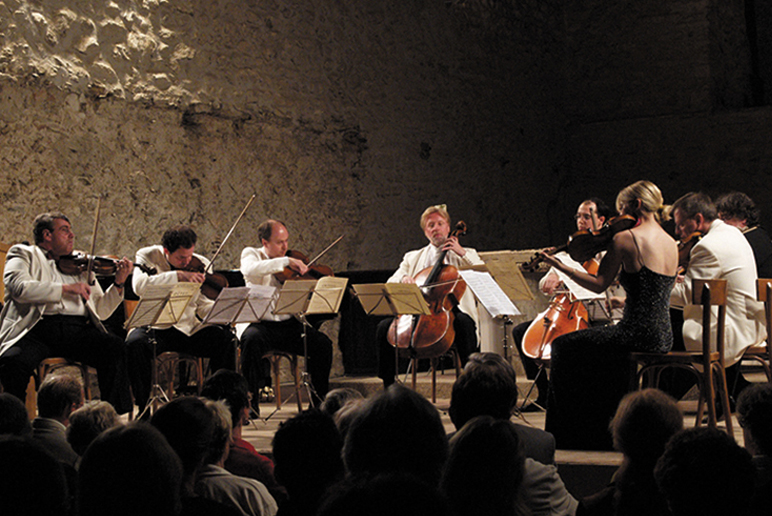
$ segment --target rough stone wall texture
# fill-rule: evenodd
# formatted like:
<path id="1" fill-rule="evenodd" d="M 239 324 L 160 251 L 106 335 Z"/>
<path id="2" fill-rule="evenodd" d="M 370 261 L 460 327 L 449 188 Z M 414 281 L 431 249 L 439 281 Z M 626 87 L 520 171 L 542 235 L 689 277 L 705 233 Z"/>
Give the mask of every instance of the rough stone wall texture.
<path id="1" fill-rule="evenodd" d="M 253 192 L 257 198 L 225 249 L 219 267 L 237 267 L 241 247 L 257 243 L 253 228 L 268 216 L 283 219 L 291 230 L 291 246 L 312 255 L 342 233 L 347 236 L 325 260 L 335 269 L 395 268 L 405 250 L 425 243 L 416 221 L 426 205 L 445 202 L 456 217 L 465 218 L 472 231 L 466 243 L 484 249 L 523 247 L 539 229 L 541 213 L 516 208 L 513 202 L 540 191 L 543 173 L 561 166 L 562 120 L 554 101 L 560 84 L 552 80 L 559 57 L 559 2 L 448 2 L 432 0 L 397 2 L 322 1 L 134 0 L 3 0 L 0 4 L 0 142 L 1 241 L 27 239 L 33 214 L 57 207 L 71 214 L 81 249 L 89 244 L 96 193 L 105 194 L 98 249 L 130 256 L 138 247 L 157 242 L 163 229 L 176 222 L 191 222 L 200 234 L 199 248 L 211 253 Z"/>

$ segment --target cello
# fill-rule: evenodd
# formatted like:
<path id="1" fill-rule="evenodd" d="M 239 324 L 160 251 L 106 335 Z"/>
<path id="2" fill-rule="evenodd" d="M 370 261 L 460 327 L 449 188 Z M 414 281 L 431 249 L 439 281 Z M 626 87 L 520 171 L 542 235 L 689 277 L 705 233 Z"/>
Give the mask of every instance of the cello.
<path id="1" fill-rule="evenodd" d="M 456 306 L 466 290 L 466 283 L 460 276 L 456 267 L 442 263 L 448 251 L 444 250 L 439 255 L 433 267 L 424 269 L 415 276 L 416 283 L 420 286 L 431 312 L 429 315 L 402 315 L 394 319 L 387 333 L 388 342 L 397 349 L 409 349 L 413 358 L 429 358 L 444 354 L 453 344 L 455 337 L 454 322 L 455 318 L 452 309 Z M 467 227 L 463 221 L 459 221 L 450 236 L 458 237 L 466 234 Z"/>

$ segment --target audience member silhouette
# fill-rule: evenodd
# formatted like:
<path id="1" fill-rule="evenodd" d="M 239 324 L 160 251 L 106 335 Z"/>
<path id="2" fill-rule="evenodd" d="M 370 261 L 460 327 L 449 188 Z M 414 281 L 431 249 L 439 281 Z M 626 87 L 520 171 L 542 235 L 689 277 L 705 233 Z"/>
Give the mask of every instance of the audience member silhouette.
<path id="1" fill-rule="evenodd" d="M 125 426 L 121 425 L 107 430 L 95 438 L 84 455 L 79 472 L 79 498 L 80 516 L 166 516 L 180 514 L 181 506 L 182 466 L 178 457 L 160 432 L 146 423 L 132 423 Z"/>
<path id="2" fill-rule="evenodd" d="M 0 435 L 12 435 L 26 437 L 31 435 L 32 429 L 28 414 L 24 403 L 17 397 L 9 393 L 0 393 Z"/>
<path id="3" fill-rule="evenodd" d="M 421 395 L 399 384 L 395 384 L 374 395 L 363 404 L 349 427 L 344 444 L 344 461 L 349 475 L 374 475 L 384 473 L 409 473 L 433 487 L 438 487 L 443 468 L 448 455 L 448 441 L 438 410 Z"/>
<path id="4" fill-rule="evenodd" d="M 654 476 L 673 516 L 749 516 L 748 510 L 754 487 L 754 469 L 750 454 L 723 431 L 708 427 L 698 427 L 685 430 L 673 436 L 668 443 L 654 470 Z"/>
<path id="5" fill-rule="evenodd" d="M 316 513 L 325 490 L 343 478 L 344 470 L 341 454 L 343 444 L 339 433 L 331 417 L 316 408 L 301 413 L 281 424 L 275 433 L 272 444 L 275 463 L 275 473 L 278 481 L 286 487 L 289 497 L 279 510 L 280 516 L 312 516 Z"/>
<path id="6" fill-rule="evenodd" d="M 90 443 L 104 431 L 121 424 L 119 417 L 113 406 L 107 401 L 93 400 L 88 402 L 70 414 L 66 435 L 67 441 L 78 455 L 82 457 Z"/>
<path id="7" fill-rule="evenodd" d="M 462 374 L 453 385 L 449 414 L 454 426 L 459 429 L 476 416 L 486 415 L 498 420 L 509 421 L 517 402 L 517 386 L 515 369 L 505 360 L 495 353 L 474 353 L 470 358 Z M 520 486 L 517 498 L 518 510 L 534 515 L 555 516 L 574 513 L 578 504 L 577 500 L 568 492 L 554 464 L 555 441 L 551 434 L 542 430 L 521 424 L 514 424 L 525 458 L 525 476 Z"/>
<path id="8" fill-rule="evenodd" d="M 274 464 L 272 460 L 261 454 L 248 442 L 242 438 L 244 425 L 249 421 L 249 414 L 251 406 L 251 396 L 246 378 L 242 374 L 222 368 L 204 382 L 201 394 L 208 399 L 225 401 L 231 413 L 232 433 L 232 441 L 229 453 L 224 464 L 224 468 L 235 475 L 252 478 L 264 484 L 279 505 L 286 499 L 287 493 L 283 486 L 279 485 L 274 476 Z"/>
<path id="9" fill-rule="evenodd" d="M 237 510 L 219 502 L 202 497 L 196 494 L 194 489 L 197 477 L 204 464 L 209 452 L 209 448 L 216 432 L 213 413 L 200 398 L 193 397 L 180 397 L 159 408 L 149 422 L 161 432 L 181 460 L 183 470 L 182 493 L 183 513 L 190 515 L 225 515 L 242 514 Z"/>
<path id="10" fill-rule="evenodd" d="M 408 474 L 400 473 L 388 473 L 380 475 L 355 477 L 347 479 L 330 490 L 321 507 L 318 516 L 395 516 L 447 516 L 453 514 L 447 501 L 436 487 L 427 484 Z"/>
<path id="11" fill-rule="evenodd" d="M 516 512 L 518 491 L 524 476 L 525 458 L 514 422 L 502 419 L 495 419 L 490 416 L 478 416 L 468 421 L 450 440 L 450 454 L 445 469 L 441 485 L 443 491 L 453 507 L 455 516 L 474 516 L 482 513 L 488 516 L 513 516 Z"/>
<path id="12" fill-rule="evenodd" d="M 653 474 L 655 464 L 664 451 L 666 443 L 675 434 L 683 429 L 683 416 L 674 399 L 658 389 L 646 389 L 627 394 L 621 401 L 610 426 L 615 449 L 623 454 L 623 462 L 608 487 L 581 501 L 576 515 L 609 516 L 665 516 L 669 515 L 666 502 L 659 492 Z"/>
<path id="13" fill-rule="evenodd" d="M 68 484 L 61 464 L 38 443 L 30 439 L 13 435 L 2 435 L 0 439 L 0 455 L 2 462 L 0 469 L 0 511 L 3 515 L 26 516 L 57 516 L 71 514 L 71 500 L 68 489 Z"/>
<path id="14" fill-rule="evenodd" d="M 237 509 L 245 516 L 274 516 L 277 512 L 278 508 L 274 499 L 264 485 L 260 482 L 251 478 L 233 475 L 222 467 L 227 456 L 232 433 L 231 422 L 231 415 L 224 403 L 219 401 L 206 400 L 205 405 L 210 411 L 215 424 L 214 431 L 204 463 L 197 477 L 194 489 L 197 494 L 206 498 L 215 500 L 223 504 Z"/>
<path id="15" fill-rule="evenodd" d="M 319 409 L 323 412 L 334 418 L 336 413 L 351 400 L 360 400 L 364 399 L 362 393 L 355 389 L 349 388 L 337 388 L 328 392 L 321 404 L 320 403 Z"/>
<path id="16" fill-rule="evenodd" d="M 755 492 L 751 504 L 750 514 L 762 514 L 772 510 L 772 383 L 759 383 L 747 387 L 739 396 L 737 407 L 737 413 L 738 419 L 743 429 L 745 448 L 751 453 L 756 472 Z"/>
<path id="17" fill-rule="evenodd" d="M 42 444 L 59 461 L 73 469 L 76 467 L 79 457 L 67 441 L 66 436 L 66 428 L 69 423 L 70 414 L 82 405 L 84 400 L 83 386 L 79 377 L 66 374 L 48 375 L 39 388 L 37 401 L 38 409 L 38 416 L 32 421 L 33 433 L 33 438 Z"/>
<path id="18" fill-rule="evenodd" d="M 463 373 L 456 381 L 453 386 L 449 411 L 450 418 L 457 430 L 474 417 L 481 415 L 488 415 L 497 419 L 509 420 L 516 406 L 518 397 L 516 373 L 511 364 L 497 353 L 472 353 L 464 369 Z M 555 440 L 551 433 L 529 426 L 518 424 L 516 428 L 525 451 L 526 456 L 545 464 L 554 464 Z"/>

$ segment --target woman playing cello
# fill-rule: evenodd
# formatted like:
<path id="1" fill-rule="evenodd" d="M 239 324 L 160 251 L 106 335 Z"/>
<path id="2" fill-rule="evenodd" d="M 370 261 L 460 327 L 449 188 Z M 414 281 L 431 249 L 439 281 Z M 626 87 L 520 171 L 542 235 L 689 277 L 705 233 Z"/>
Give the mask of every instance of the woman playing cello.
<path id="1" fill-rule="evenodd" d="M 549 396 L 545 429 L 554 434 L 558 446 L 563 449 L 611 449 L 611 439 L 606 426 L 630 383 L 628 351 L 668 352 L 672 345 L 672 332 L 669 315 L 669 295 L 676 277 L 678 254 L 676 243 L 659 225 L 659 214 L 663 207 L 663 198 L 657 186 L 647 181 L 639 181 L 619 191 L 615 205 L 620 214 L 638 218 L 638 224 L 631 229 L 616 233 L 608 245 L 596 276 L 570 268 L 543 252 L 544 261 L 565 273 L 581 286 L 599 293 L 609 286 L 621 270 L 620 280 L 627 293 L 623 318 L 617 325 L 590 329 L 564 335 L 553 342 Z"/>

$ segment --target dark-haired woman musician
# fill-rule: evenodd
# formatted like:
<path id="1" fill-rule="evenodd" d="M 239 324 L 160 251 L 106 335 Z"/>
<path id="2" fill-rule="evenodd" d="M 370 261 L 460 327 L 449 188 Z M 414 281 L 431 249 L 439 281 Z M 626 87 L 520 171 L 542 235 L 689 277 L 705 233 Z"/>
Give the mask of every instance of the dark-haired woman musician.
<path id="1" fill-rule="evenodd" d="M 615 204 L 621 215 L 632 215 L 638 219 L 637 226 L 615 234 L 595 276 L 569 268 L 554 258 L 545 254 L 544 260 L 568 275 L 581 286 L 599 293 L 609 286 L 621 270 L 620 281 L 627 293 L 623 318 L 616 326 L 589 329 L 568 334 L 554 340 L 552 350 L 550 387 L 545 429 L 554 434 L 558 446 L 563 449 L 611 449 L 611 438 L 608 431 L 608 423 L 630 383 L 629 352 L 634 350 L 660 352 L 668 352 L 672 345 L 672 331 L 669 315 L 669 296 L 676 277 L 678 254 L 676 243 L 659 225 L 659 214 L 663 207 L 663 198 L 657 186 L 647 181 L 638 181 L 620 191 Z"/>

